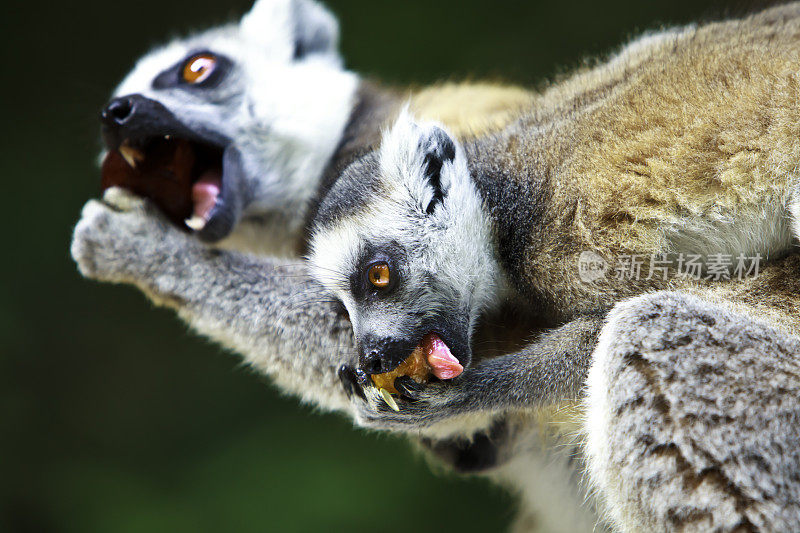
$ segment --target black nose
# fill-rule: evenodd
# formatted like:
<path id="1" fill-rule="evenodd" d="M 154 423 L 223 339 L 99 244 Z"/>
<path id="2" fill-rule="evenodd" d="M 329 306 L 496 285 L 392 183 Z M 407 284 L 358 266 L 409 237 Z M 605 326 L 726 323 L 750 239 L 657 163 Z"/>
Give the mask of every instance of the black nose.
<path id="1" fill-rule="evenodd" d="M 111 126 L 119 126 L 124 125 L 127 120 L 134 114 L 134 103 L 130 97 L 122 97 L 111 100 L 101 113 L 101 118 L 104 124 Z"/>
<path id="2" fill-rule="evenodd" d="M 362 370 L 368 374 L 378 374 L 392 371 L 409 356 L 415 348 L 415 344 L 410 342 L 404 338 L 400 339 L 388 338 L 377 338 L 370 336 L 366 336 L 361 343 L 361 349 L 360 366 Z"/>
<path id="3" fill-rule="evenodd" d="M 371 351 L 363 355 L 361 362 L 361 366 L 363 371 L 370 375 L 383 373 L 391 370 L 388 365 L 384 366 L 384 359 L 379 351 Z"/>

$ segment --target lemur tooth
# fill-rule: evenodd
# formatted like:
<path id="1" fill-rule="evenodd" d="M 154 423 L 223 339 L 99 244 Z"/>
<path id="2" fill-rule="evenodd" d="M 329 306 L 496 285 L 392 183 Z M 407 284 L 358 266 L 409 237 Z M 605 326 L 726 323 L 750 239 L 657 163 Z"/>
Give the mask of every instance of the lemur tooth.
<path id="1" fill-rule="evenodd" d="M 379 390 L 381 395 L 388 406 L 396 412 L 399 412 L 399 407 L 391 395 L 386 389 L 380 388 Z"/>
<path id="2" fill-rule="evenodd" d="M 199 231 L 203 229 L 207 221 L 198 215 L 194 215 L 190 218 L 185 219 L 184 223 L 191 229 L 195 231 Z"/>
<path id="3" fill-rule="evenodd" d="M 136 168 L 138 162 L 144 158 L 144 154 L 139 150 L 129 145 L 126 140 L 118 149 L 119 152 L 125 160 L 132 168 Z"/>

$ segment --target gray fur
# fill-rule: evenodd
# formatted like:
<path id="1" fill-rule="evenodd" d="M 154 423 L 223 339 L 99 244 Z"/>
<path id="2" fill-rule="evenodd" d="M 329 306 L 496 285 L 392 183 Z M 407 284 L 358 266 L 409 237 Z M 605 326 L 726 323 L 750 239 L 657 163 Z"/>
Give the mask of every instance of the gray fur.
<path id="1" fill-rule="evenodd" d="M 208 227 L 193 225 L 200 238 L 228 248 L 289 256 L 297 254 L 309 205 L 340 145 L 358 97 L 360 81 L 356 75 L 344 69 L 338 51 L 338 22 L 326 8 L 312 0 L 258 0 L 238 24 L 229 24 L 174 41 L 145 55 L 116 89 L 113 97 L 146 99 L 160 104 L 181 128 L 204 134 L 203 138 L 222 139 L 212 145 L 226 152 L 236 151 L 238 164 L 234 167 L 221 160 L 221 193 L 204 221 Z M 196 87 L 179 81 L 185 61 L 200 52 L 224 57 L 231 65 L 213 85 Z M 158 137 L 170 133 L 151 126 L 141 136 Z"/>
<path id="2" fill-rule="evenodd" d="M 626 493 L 634 495 L 645 487 L 654 497 L 634 500 L 641 506 L 669 496 L 680 501 L 683 481 L 679 475 L 673 484 L 642 481 L 652 464 L 629 461 L 643 453 L 635 436 L 651 430 L 666 444 L 673 442 L 677 425 L 664 425 L 659 402 L 626 355 L 637 348 L 658 379 L 672 387 L 671 398 L 691 399 L 695 409 L 676 403 L 684 411 L 698 417 L 691 436 L 707 453 L 714 444 L 719 453 L 689 455 L 697 472 L 711 477 L 716 460 L 732 470 L 746 487 L 762 490 L 752 496 L 754 508 L 763 509 L 763 520 L 782 520 L 794 517 L 771 505 L 769 496 L 787 499 L 800 489 L 793 472 L 798 472 L 795 435 L 799 434 L 795 418 L 797 386 L 793 356 L 800 348 L 798 341 L 768 327 L 687 296 L 661 293 L 619 306 L 604 334 L 617 341 L 606 366 L 592 368 L 602 373 L 616 404 L 637 408 L 608 427 L 613 435 L 607 444 L 621 463 L 617 480 L 631 485 Z M 419 427 L 365 413 L 362 401 L 348 400 L 338 383 L 336 368 L 343 362 L 356 363 L 352 334 L 348 321 L 324 295 L 320 286 L 308 279 L 302 265 L 209 250 L 165 221 L 148 204 L 124 194 L 109 193 L 108 203 L 90 201 L 75 232 L 72 253 L 84 275 L 99 280 L 134 284 L 159 303 L 172 307 L 198 331 L 241 353 L 249 363 L 274 379 L 282 388 L 324 408 L 349 412 L 365 425 L 419 433 Z M 496 480 L 520 488 L 526 481 L 536 488 L 538 476 L 555 476 L 553 459 L 543 461 L 534 420 L 522 412 L 512 417 L 511 430 L 501 443 L 498 467 L 488 472 Z M 518 355 L 479 363 L 474 370 L 505 367 L 490 378 L 506 382 L 503 374 L 516 371 L 513 362 L 525 355 L 549 376 L 559 376 L 576 327 L 592 337 L 598 322 L 588 319 L 545 335 Z M 540 402 L 576 394 L 582 380 L 581 374 L 554 389 L 534 383 L 541 377 L 530 371 L 522 375 L 528 391 L 542 390 L 546 395 L 516 400 Z M 723 412 L 708 412 L 712 405 L 728 407 L 724 400 L 748 390 L 768 401 L 755 410 L 740 403 L 731 420 Z M 449 433 L 465 435 L 488 427 L 503 413 L 479 417 L 457 416 Z M 517 526 L 559 522 L 558 515 L 541 520 L 542 508 L 530 500 L 531 489 L 524 490 L 524 507 Z M 455 386 L 445 393 L 463 414 L 464 403 L 491 409 L 492 405 Z M 647 508 L 638 510 L 648 520 L 627 528 L 633 531 L 662 521 L 666 515 Z M 611 470 L 594 477 L 600 496 L 611 493 L 598 480 L 613 476 Z M 774 443 L 783 447 L 781 454 L 769 449 Z M 672 472 L 667 461 L 662 481 Z M 768 464 L 769 476 L 757 471 Z M 736 458 L 748 458 L 749 463 L 738 464 Z M 419 408 L 417 416 L 430 421 Z M 696 340 L 687 345 L 686 334 Z M 764 352 L 777 355 L 765 360 Z M 782 424 L 769 425 L 772 418 Z M 682 415 L 671 413 L 672 421 Z"/>
<path id="3" fill-rule="evenodd" d="M 606 504 L 608 516 L 621 531 L 797 531 L 800 520 L 800 339 L 759 321 L 680 293 L 656 293 L 621 304 L 614 310 L 596 354 L 587 401 L 588 453 L 594 487 Z"/>
<path id="4" fill-rule="evenodd" d="M 369 199 L 379 192 L 379 181 L 372 178 L 380 173 L 376 154 L 371 152 L 352 162 L 325 195 L 317 209 L 313 221 L 314 227 L 318 228 L 331 227 L 345 218 L 358 214 L 367 207 Z"/>
<path id="5" fill-rule="evenodd" d="M 594 521 L 590 511 L 578 510 L 583 497 L 572 479 L 575 471 L 570 452 L 559 446 L 560 453 L 550 456 L 544 444 L 545 439 L 531 414 L 510 415 L 500 412 L 467 412 L 484 407 L 484 398 L 470 393 L 470 383 L 449 388 L 444 398 L 453 400 L 448 406 L 433 394 L 428 395 L 436 408 L 450 409 L 450 420 L 429 416 L 431 405 L 423 398 L 416 413 L 427 423 L 437 420 L 443 423 L 422 430 L 405 420 L 396 421 L 379 416 L 386 413 L 368 409 L 361 400 L 347 397 L 336 374 L 339 364 L 357 364 L 352 328 L 346 316 L 307 275 L 304 265 L 280 260 L 253 257 L 230 251 L 213 251 L 173 226 L 150 204 L 118 189 L 109 189 L 103 201 L 89 201 L 75 230 L 71 252 L 83 276 L 102 281 L 135 285 L 157 304 L 171 307 L 199 333 L 242 355 L 246 362 L 271 379 L 282 389 L 322 409 L 345 412 L 363 426 L 406 432 L 416 439 L 423 432 L 435 440 L 455 436 L 464 440 L 504 419 L 509 431 L 498 445 L 497 458 L 484 472 L 513 491 L 523 491 L 523 504 L 518 522 L 520 528 L 533 522 L 563 531 L 590 531 Z M 571 347 L 578 348 L 568 334 L 579 328 L 592 331 L 595 326 L 591 321 L 546 334 L 518 355 L 475 368 L 482 371 L 505 364 L 513 366 L 515 359 L 544 357 L 539 368 L 558 377 Z M 575 397 L 580 386 L 581 376 L 552 388 L 543 388 L 542 404 L 566 394 Z M 533 388 L 537 376 L 530 372 L 525 378 Z M 563 521 L 561 513 L 569 513 L 575 520 Z M 558 500 L 546 499 L 557 494 Z"/>
<path id="6" fill-rule="evenodd" d="M 135 285 L 157 303 L 176 309 L 180 317 L 202 334 L 243 355 L 248 363 L 273 379 L 284 390 L 327 410 L 349 410 L 349 404 L 335 373 L 341 363 L 355 360 L 351 328 L 346 315 L 325 295 L 320 286 L 308 278 L 301 264 L 273 259 L 256 259 L 239 253 L 210 250 L 170 224 L 149 204 L 118 189 L 109 189 L 105 202 L 91 201 L 84 207 L 80 223 L 76 226 L 71 252 L 83 275 L 97 280 Z"/>
<path id="7" fill-rule="evenodd" d="M 338 47 L 339 33 L 338 22 L 332 13 L 319 3 L 309 0 L 296 0 L 293 5 L 295 45 L 295 58 L 300 58 L 312 54 L 330 54 L 338 59 Z"/>

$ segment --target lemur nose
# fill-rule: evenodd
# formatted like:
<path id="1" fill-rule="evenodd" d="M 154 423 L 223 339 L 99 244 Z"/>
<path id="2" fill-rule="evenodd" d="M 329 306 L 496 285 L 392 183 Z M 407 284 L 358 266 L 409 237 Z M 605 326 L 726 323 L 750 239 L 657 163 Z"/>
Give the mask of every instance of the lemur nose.
<path id="1" fill-rule="evenodd" d="M 368 374 L 379 374 L 389 370 L 384 370 L 384 363 L 380 351 L 374 350 L 366 354 L 363 358 L 361 364 L 362 369 Z"/>
<path id="2" fill-rule="evenodd" d="M 130 98 L 126 97 L 114 98 L 103 110 L 101 113 L 101 117 L 104 123 L 111 126 L 124 124 L 133 113 L 134 109 L 134 104 Z"/>
<path id="3" fill-rule="evenodd" d="M 375 337 L 370 335 L 366 335 L 361 339 L 360 346 L 361 354 L 359 358 L 359 365 L 363 371 L 369 374 L 380 374 L 394 370 L 403 360 L 409 356 L 415 347 L 415 344 L 410 342 L 407 338 Z"/>

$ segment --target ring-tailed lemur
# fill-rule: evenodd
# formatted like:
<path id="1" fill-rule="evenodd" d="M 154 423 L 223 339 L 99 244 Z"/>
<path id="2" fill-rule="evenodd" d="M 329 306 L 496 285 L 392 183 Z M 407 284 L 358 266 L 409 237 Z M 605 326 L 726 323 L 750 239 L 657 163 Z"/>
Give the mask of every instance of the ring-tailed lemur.
<path id="1" fill-rule="evenodd" d="M 407 358 L 428 332 L 438 334 L 465 368 L 471 362 L 470 339 L 476 319 L 499 302 L 510 299 L 553 325 L 581 318 L 595 334 L 603 313 L 623 298 L 658 289 L 706 290 L 709 264 L 716 257 L 780 257 L 790 252 L 797 240 L 798 166 L 800 162 L 800 118 L 795 67 L 800 54 L 799 24 L 776 10 L 761 15 L 752 40 L 726 39 L 725 23 L 650 38 L 646 60 L 659 66 L 651 71 L 634 62 L 620 69 L 615 60 L 603 68 L 619 76 L 617 85 L 606 88 L 604 105 L 573 109 L 567 121 L 536 111 L 500 132 L 476 139 L 463 148 L 436 125 L 417 127 L 404 115 L 384 139 L 381 148 L 351 165 L 324 198 L 314 221 L 310 259 L 315 276 L 348 308 L 361 354 L 361 367 L 368 374 L 386 373 Z M 602 260 L 639 256 L 641 276 L 605 276 L 587 283 L 576 266 L 587 252 Z M 524 388 L 501 387 L 481 374 L 469 389 L 488 388 L 485 396 L 505 408 L 528 402 Z M 698 281 L 653 269 L 657 260 L 698 255 L 702 277 Z M 532 370 L 512 357 L 501 379 L 522 383 Z M 587 352 L 581 336 L 570 332 L 561 346 L 575 342 L 574 355 Z M 798 327 L 800 309 L 779 317 L 785 326 Z M 675 76 L 668 93 L 652 77 Z M 376 284 L 370 274 L 378 264 L 386 279 Z M 450 418 L 455 412 L 439 409 L 426 415 Z M 458 409 L 470 410 L 463 399 L 455 398 Z M 699 46 L 711 60 L 698 60 Z M 411 423 L 417 426 L 431 422 L 421 418 Z M 707 89 L 725 86 L 724 94 Z M 510 396 L 489 392 L 497 387 Z M 486 399 L 475 410 L 487 410 Z"/>
<path id="2" fill-rule="evenodd" d="M 296 255 L 302 244 L 304 226 L 313 197 L 339 174 L 340 170 L 358 155 L 368 152 L 378 139 L 381 126 L 389 124 L 409 95 L 418 114 L 442 120 L 461 135 L 468 136 L 499 128 L 514 118 L 533 96 L 521 88 L 490 83 L 444 84 L 413 91 L 381 87 L 344 69 L 337 49 L 338 23 L 330 12 L 313 0 L 259 0 L 239 24 L 230 24 L 173 42 L 144 56 L 114 92 L 114 96 L 101 113 L 106 150 L 149 175 L 158 176 L 177 163 L 162 155 L 177 143 L 187 141 L 193 157 L 180 160 L 182 165 L 191 160 L 191 198 L 172 199 L 190 207 L 185 225 L 202 239 L 226 247 L 283 255 Z"/>
<path id="3" fill-rule="evenodd" d="M 704 303 L 691 296 L 655 294 L 613 309 L 594 354 L 588 401 L 599 408 L 586 423 L 593 484 L 617 526 L 627 531 L 694 527 L 700 529 L 738 525 L 778 529 L 798 524 L 797 472 L 798 396 L 797 341 L 753 317 L 766 311 L 790 316 L 800 308 L 797 254 L 769 263 L 759 277 L 740 284 L 722 284 L 698 296 L 723 303 Z M 795 3 L 748 18 L 638 40 L 605 66 L 583 72 L 544 93 L 537 111 L 547 150 L 534 160 L 518 164 L 545 164 L 560 154 L 570 156 L 565 164 L 550 167 L 554 173 L 629 166 L 630 172 L 654 171 L 673 156 L 689 155 L 658 132 L 672 133 L 692 146 L 709 148 L 696 159 L 687 158 L 686 172 L 696 176 L 709 168 L 711 184 L 735 183 L 752 162 L 761 162 L 761 149 L 769 139 L 783 138 L 785 147 L 794 147 L 795 107 L 781 102 L 793 86 L 772 61 L 758 63 L 760 75 L 738 69 L 781 54 L 787 36 L 797 35 L 799 7 Z M 160 303 L 171 306 L 198 331 L 235 349 L 288 390 L 329 408 L 362 409 L 360 399 L 346 401 L 335 372 L 342 361 L 355 363 L 355 347 L 348 319 L 323 297 L 322 288 L 296 265 L 209 250 L 166 222 L 144 202 L 110 191 L 105 202 L 88 202 L 75 232 L 72 253 L 86 277 L 135 284 Z M 536 445 L 530 438 L 541 418 L 525 410 L 487 413 L 469 420 L 469 428 L 485 424 L 488 433 L 481 437 L 462 430 L 465 420 L 452 420 L 450 446 L 439 447 L 434 439 L 430 447 L 473 466 L 483 460 L 497 478 L 520 489 L 524 501 L 518 528 L 563 526 L 572 517 L 559 506 L 558 481 L 547 491 L 547 468 L 536 470 Z M 719 105 L 713 100 L 730 94 L 708 89 L 748 80 L 757 88 L 764 81 L 774 89 L 765 97 Z M 619 223 L 632 223 L 647 212 L 626 213 L 600 189 L 578 211 L 616 205 L 610 213 L 598 212 L 611 230 Z M 557 363 L 560 348 L 558 329 L 544 334 L 529 352 Z M 640 91 L 671 99 L 659 120 L 636 96 Z M 629 160 L 615 155 L 625 147 L 654 148 L 651 157 Z M 730 123 L 710 121 L 708 112 L 729 113 Z M 383 411 L 360 421 L 381 428 Z M 729 75 L 712 83 L 705 73 L 716 69 Z M 670 228 L 690 222 L 694 211 L 688 210 Z M 694 70 L 680 60 L 708 58 Z M 775 123 L 762 112 L 779 109 Z M 534 518 L 529 512 L 535 508 L 551 511 Z M 755 400 L 771 408 L 746 409 Z M 548 382 L 541 391 L 550 391 L 562 385 Z M 684 402 L 693 397 L 705 412 Z M 728 302 L 748 299 L 732 311 Z M 650 192 L 659 191 L 655 177 Z M 710 98 L 708 108 L 696 104 Z"/>
<path id="4" fill-rule="evenodd" d="M 156 151 L 166 134 L 172 140 L 187 139 L 204 167 L 193 169 L 193 212 L 204 220 L 188 220 L 198 238 L 219 247 L 285 256 L 295 255 L 303 246 L 305 222 L 313 215 L 314 198 L 328 188 L 346 165 L 378 144 L 381 128 L 390 124 L 407 100 L 417 115 L 442 121 L 463 139 L 503 127 L 528 106 L 533 94 L 521 88 L 493 83 L 447 83 L 410 91 L 381 85 L 344 70 L 337 49 L 338 22 L 319 3 L 308 0 L 259 0 L 239 24 L 231 24 L 173 42 L 144 56 L 121 84 L 101 114 L 107 151 L 116 151 L 133 165 L 158 159 L 148 157 L 148 146 Z M 520 326 L 498 333 L 487 327 L 482 353 L 489 354 L 507 345 L 521 345 L 529 328 L 515 317 Z M 339 387 L 330 387 L 321 396 L 305 387 L 300 395 L 325 409 L 341 410 L 350 406 Z M 306 381 L 282 365 L 256 364 L 290 392 L 301 390 L 292 383 Z M 560 482 L 561 470 L 553 471 L 551 485 Z M 320 355 L 320 365 L 329 354 L 321 350 L 307 353 Z M 554 462 L 542 459 L 542 473 Z M 120 198 L 119 192 L 112 190 L 106 196 Z M 572 490 L 568 479 L 564 490 Z"/>
<path id="5" fill-rule="evenodd" d="M 758 146 L 759 156 L 737 161 L 738 154 L 719 153 L 718 164 L 735 172 L 736 179 L 707 187 L 709 176 L 685 168 L 706 149 L 683 137 L 661 139 L 672 154 L 684 150 L 647 176 L 622 167 L 598 168 L 589 176 L 569 168 L 573 150 L 565 149 L 550 158 L 543 157 L 551 134 L 540 120 L 525 118 L 497 133 L 462 147 L 436 124 L 416 125 L 408 114 L 402 114 L 377 151 L 350 165 L 322 201 L 312 227 L 310 262 L 312 273 L 348 310 L 360 355 L 359 366 L 341 371 L 345 386 L 370 402 L 364 416 L 379 416 L 382 426 L 420 430 L 457 416 L 530 407 L 576 395 L 584 380 L 589 358 L 608 308 L 627 297 L 663 289 L 703 292 L 715 289 L 710 263 L 714 256 L 779 258 L 790 253 L 800 234 L 793 234 L 790 206 L 797 204 L 795 168 L 800 164 L 800 111 L 789 132 L 767 127 L 757 142 L 733 123 L 720 132 L 732 146 Z M 502 303 L 514 304 L 556 329 L 545 337 L 546 349 L 533 342 L 521 352 L 493 358 L 472 368 L 471 336 L 477 320 Z M 468 370 L 451 381 L 432 385 L 430 392 L 408 378 L 394 382 L 404 400 L 398 409 L 394 401 L 385 402 L 367 376 L 393 371 L 432 333 L 443 341 L 441 352 Z M 757 80 L 753 72 L 728 86 L 728 105 L 747 107 L 741 98 L 771 99 L 776 107 L 761 112 L 766 124 L 785 124 L 786 107 L 799 96 L 791 83 L 782 94 L 775 91 L 780 79 Z M 640 276 L 605 276 L 587 283 L 578 267 L 580 257 L 588 252 L 603 258 L 639 256 L 643 263 Z M 673 268 L 653 271 L 657 259 L 699 256 L 701 278 L 682 277 Z M 660 180 L 669 180 L 668 197 L 630 195 Z M 772 60 L 782 65 L 800 55 L 800 38 L 791 47 L 774 53 Z M 570 128 L 588 121 L 603 128 L 602 111 L 573 117 Z M 780 316 L 780 324 L 800 331 L 800 308 Z M 641 158 L 638 148 L 626 153 L 617 137 L 615 156 L 627 159 Z M 730 110 L 712 110 L 707 121 L 723 125 Z M 693 209 L 698 213 L 674 227 L 684 212 Z M 651 107 L 651 119 L 658 123 L 661 109 Z M 623 207 L 615 201 L 627 193 L 630 197 Z M 614 206 L 601 204 L 602 198 L 615 198 Z M 728 273 L 722 286 L 737 284 Z M 606 219 L 612 208 L 621 219 Z M 648 95 L 640 88 L 637 96 L 646 102 Z M 600 139 L 591 150 L 604 151 Z M 623 218 L 637 212 L 640 220 Z M 743 298 L 758 305 L 760 298 Z"/>

